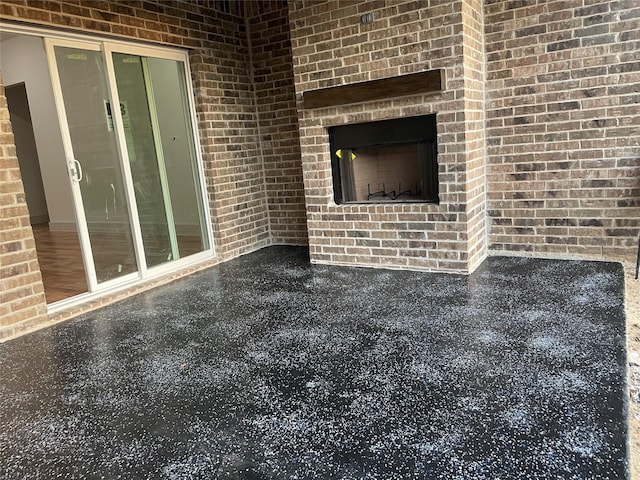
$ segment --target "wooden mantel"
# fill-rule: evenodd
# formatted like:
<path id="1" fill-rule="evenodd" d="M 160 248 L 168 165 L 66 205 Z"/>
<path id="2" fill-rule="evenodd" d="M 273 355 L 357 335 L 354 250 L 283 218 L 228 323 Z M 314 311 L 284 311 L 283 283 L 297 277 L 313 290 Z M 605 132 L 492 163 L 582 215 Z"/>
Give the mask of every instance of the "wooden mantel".
<path id="1" fill-rule="evenodd" d="M 318 108 L 349 104 L 417 94 L 442 92 L 444 82 L 441 68 L 428 71 L 346 85 L 331 87 L 303 92 L 303 100 L 304 108 Z"/>

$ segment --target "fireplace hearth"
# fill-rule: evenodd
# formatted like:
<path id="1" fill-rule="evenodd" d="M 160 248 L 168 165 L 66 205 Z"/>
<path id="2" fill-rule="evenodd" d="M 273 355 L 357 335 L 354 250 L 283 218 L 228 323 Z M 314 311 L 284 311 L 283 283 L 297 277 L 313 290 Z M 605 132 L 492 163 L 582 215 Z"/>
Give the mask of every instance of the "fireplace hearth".
<path id="1" fill-rule="evenodd" d="M 337 204 L 354 203 L 412 202 L 431 203 L 439 203 L 436 128 L 436 114 L 420 116 L 330 127 L 329 132 L 331 150 L 334 197 Z"/>

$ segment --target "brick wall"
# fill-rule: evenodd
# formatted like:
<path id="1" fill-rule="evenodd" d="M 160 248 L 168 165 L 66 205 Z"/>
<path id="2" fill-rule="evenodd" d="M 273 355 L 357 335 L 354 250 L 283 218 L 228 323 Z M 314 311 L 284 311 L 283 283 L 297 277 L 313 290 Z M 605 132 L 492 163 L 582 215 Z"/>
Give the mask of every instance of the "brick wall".
<path id="1" fill-rule="evenodd" d="M 35 324 L 47 320 L 46 304 L 33 235 L 19 168 L 4 90 L 0 78 L 0 280 L 0 339 L 10 336 Z"/>
<path id="2" fill-rule="evenodd" d="M 489 174 L 488 180 L 491 229 L 490 248 L 495 251 L 609 258 L 634 257 L 640 220 L 640 4 L 636 1 L 584 2 L 580 0 L 507 2 L 490 0 L 486 3 L 487 98 Z"/>
<path id="3" fill-rule="evenodd" d="M 424 2 L 391 0 L 341 2 L 336 0 L 318 1 L 298 0 L 289 3 L 295 81 L 298 100 L 300 131 L 311 257 L 316 262 L 464 272 L 472 270 L 485 255 L 484 217 L 484 176 L 482 97 L 483 92 L 482 29 L 481 1 Z M 327 128 L 331 126 L 426 114 L 437 113 L 440 204 L 334 205 L 331 168 Z M 325 108 L 305 109 L 300 98 L 304 91 L 401 75 L 441 68 L 446 78 L 444 92 L 433 95 L 420 95 Z M 365 26 L 359 23 L 361 15 L 369 12 L 374 14 L 374 22 Z M 463 63 L 464 51 L 478 56 L 475 62 Z"/>
<path id="4" fill-rule="evenodd" d="M 225 258 L 231 258 L 248 251 L 265 246 L 269 243 L 269 228 L 263 166 L 261 162 L 257 118 L 251 73 L 249 45 L 243 18 L 208 11 L 203 14 L 195 32 L 193 23 L 186 32 L 191 43 L 200 38 L 201 47 L 192 49 L 189 55 L 196 101 L 206 180 L 208 188 L 218 254 Z"/>
<path id="5" fill-rule="evenodd" d="M 276 1 L 254 2 L 249 5 L 253 10 L 247 18 L 247 27 L 250 33 L 251 50 L 261 151 L 263 161 L 269 213 L 271 239 L 275 243 L 307 244 L 306 216 L 299 141 L 291 52 L 287 1 Z"/>
<path id="6" fill-rule="evenodd" d="M 486 255 L 487 245 L 486 198 L 487 192 L 486 175 L 485 100 L 484 94 L 485 90 L 484 20 L 482 0 L 467 0 L 462 3 L 463 47 L 463 62 L 465 87 L 464 108 L 464 135 L 466 150 L 467 175 L 465 189 L 466 193 L 467 235 L 467 247 L 469 254 L 469 269 L 472 270 L 482 262 Z"/>

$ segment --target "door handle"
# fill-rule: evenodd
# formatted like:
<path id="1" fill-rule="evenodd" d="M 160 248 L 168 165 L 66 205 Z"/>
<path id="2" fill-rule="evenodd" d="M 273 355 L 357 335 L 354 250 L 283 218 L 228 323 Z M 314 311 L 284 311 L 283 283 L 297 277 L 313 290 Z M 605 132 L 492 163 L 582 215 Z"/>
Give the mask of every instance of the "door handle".
<path id="1" fill-rule="evenodd" d="M 82 180 L 83 176 L 83 173 L 81 165 L 79 161 L 74 158 L 69 162 L 70 164 L 70 171 L 72 179 L 74 182 L 78 183 Z"/>

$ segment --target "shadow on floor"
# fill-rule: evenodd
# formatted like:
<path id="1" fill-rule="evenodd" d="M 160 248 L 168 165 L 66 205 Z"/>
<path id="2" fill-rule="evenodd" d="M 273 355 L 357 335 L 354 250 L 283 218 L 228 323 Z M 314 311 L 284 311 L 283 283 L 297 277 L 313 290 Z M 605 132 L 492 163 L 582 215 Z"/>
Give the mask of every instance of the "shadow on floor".
<path id="1" fill-rule="evenodd" d="M 309 264 L 304 248 L 271 247 L 166 285 L 66 323 L 0 345 L 0 457 L 4 478 L 227 478 L 242 479 L 293 478 L 548 479 L 627 478 L 623 273 L 618 264 L 491 257 L 471 276 L 319 266 Z"/>

